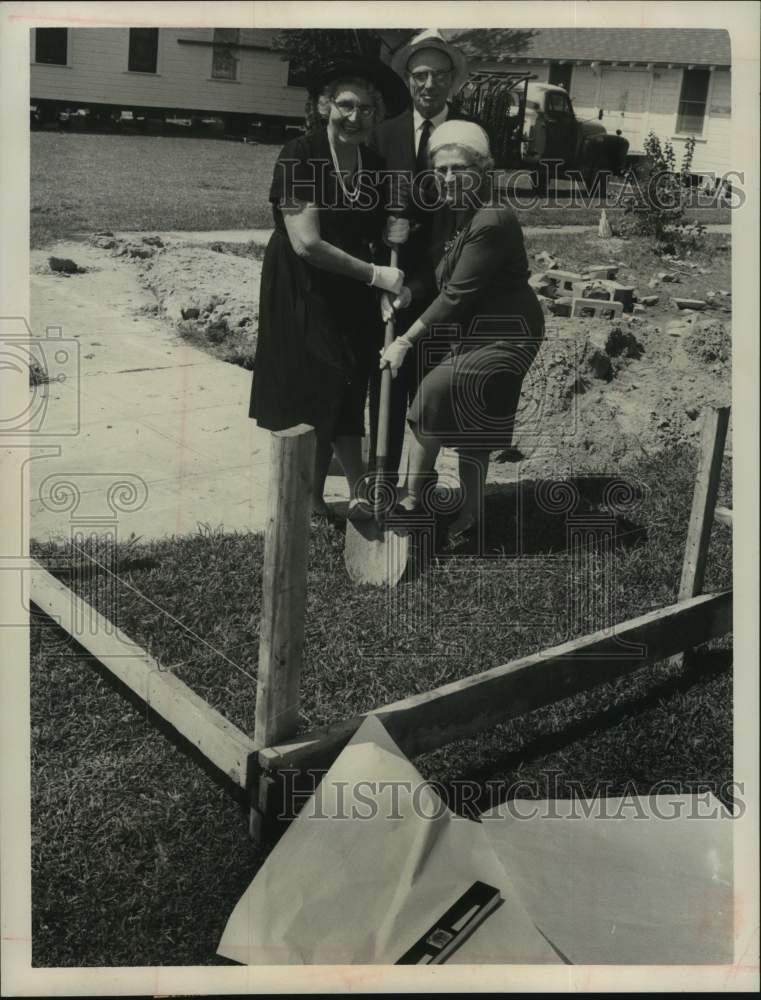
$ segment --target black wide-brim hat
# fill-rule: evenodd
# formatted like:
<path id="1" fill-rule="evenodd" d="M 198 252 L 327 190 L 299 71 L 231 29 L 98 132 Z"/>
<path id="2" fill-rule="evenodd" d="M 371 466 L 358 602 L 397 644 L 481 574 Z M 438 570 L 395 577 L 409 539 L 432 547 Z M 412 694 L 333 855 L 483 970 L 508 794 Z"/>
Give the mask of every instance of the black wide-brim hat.
<path id="1" fill-rule="evenodd" d="M 411 99 L 409 91 L 403 80 L 387 65 L 377 58 L 368 55 L 348 54 L 344 56 L 338 56 L 309 70 L 307 74 L 307 89 L 311 97 L 317 97 L 330 82 L 346 78 L 357 78 L 366 80 L 377 88 L 382 95 L 389 116 L 393 117 L 411 106 Z"/>

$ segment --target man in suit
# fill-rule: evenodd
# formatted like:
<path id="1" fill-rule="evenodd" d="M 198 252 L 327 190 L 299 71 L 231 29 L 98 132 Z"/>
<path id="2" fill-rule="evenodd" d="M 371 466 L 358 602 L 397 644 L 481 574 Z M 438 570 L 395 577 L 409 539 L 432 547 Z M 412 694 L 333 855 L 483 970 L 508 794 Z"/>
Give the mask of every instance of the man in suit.
<path id="1" fill-rule="evenodd" d="M 383 158 L 385 171 L 413 179 L 411 185 L 401 184 L 400 191 L 406 206 L 400 215 L 410 222 L 409 234 L 405 242 L 398 244 L 399 266 L 405 273 L 405 284 L 417 289 L 418 294 L 410 308 L 396 309 L 396 329 L 402 333 L 425 310 L 435 296 L 433 272 L 449 235 L 448 226 L 449 214 L 442 209 L 427 210 L 422 206 L 433 204 L 424 188 L 425 178 L 414 179 L 428 169 L 427 148 L 431 132 L 444 121 L 456 118 L 474 121 L 471 117 L 453 112 L 446 100 L 458 91 L 468 77 L 467 60 L 456 47 L 446 42 L 437 29 L 426 29 L 415 36 L 392 57 L 391 66 L 408 84 L 413 106 L 394 118 L 383 122 L 375 131 L 371 143 Z M 423 372 L 418 371 L 418 357 L 412 350 L 392 382 L 387 467 L 388 474 L 398 475 L 406 423 L 406 412 Z M 380 374 L 376 373 L 370 383 L 371 439 L 370 447 L 371 461 L 376 451 L 377 416 L 379 401 Z"/>

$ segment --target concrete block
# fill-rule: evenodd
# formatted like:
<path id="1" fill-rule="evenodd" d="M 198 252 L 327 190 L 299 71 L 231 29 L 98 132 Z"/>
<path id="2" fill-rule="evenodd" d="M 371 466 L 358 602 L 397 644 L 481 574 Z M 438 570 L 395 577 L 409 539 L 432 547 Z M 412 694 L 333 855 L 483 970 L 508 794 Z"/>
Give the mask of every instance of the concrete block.
<path id="1" fill-rule="evenodd" d="M 549 308 L 553 315 L 564 317 L 570 317 L 572 313 L 572 309 L 573 299 L 568 297 L 561 297 L 551 301 Z"/>
<path id="2" fill-rule="evenodd" d="M 548 276 L 552 281 L 558 285 L 561 291 L 572 292 L 573 282 L 578 282 L 582 280 L 582 275 L 576 272 L 572 272 L 555 269 Z"/>
<path id="3" fill-rule="evenodd" d="M 584 298 L 611 301 L 613 298 L 613 290 L 607 286 L 608 282 L 598 281 L 591 281 L 586 280 L 578 282 L 573 282 L 572 289 L 574 298 Z"/>
<path id="4" fill-rule="evenodd" d="M 554 287 L 554 283 L 546 274 L 542 273 L 541 274 L 533 275 L 529 278 L 529 286 L 539 295 L 546 295 L 548 291 Z"/>
<path id="5" fill-rule="evenodd" d="M 625 312 L 633 312 L 635 287 L 622 285 L 614 281 L 606 281 L 601 283 L 611 290 L 613 301 L 620 302 Z"/>
<path id="6" fill-rule="evenodd" d="M 593 265 L 585 270 L 582 277 L 586 280 L 595 279 L 615 279 L 619 269 L 618 265 Z"/>
<path id="7" fill-rule="evenodd" d="M 610 318 L 617 318 L 621 316 L 624 308 L 620 302 L 608 301 L 603 301 L 596 299 L 576 298 L 572 300 L 571 311 L 571 316 L 576 317 Z"/>
<path id="8" fill-rule="evenodd" d="M 547 252 L 545 250 L 535 254 L 535 259 L 540 265 L 549 269 L 557 268 L 557 259 Z"/>
<path id="9" fill-rule="evenodd" d="M 687 309 L 700 311 L 706 308 L 706 302 L 702 300 L 698 300 L 678 298 L 672 298 L 673 305 L 676 305 L 678 309 L 682 310 Z"/>

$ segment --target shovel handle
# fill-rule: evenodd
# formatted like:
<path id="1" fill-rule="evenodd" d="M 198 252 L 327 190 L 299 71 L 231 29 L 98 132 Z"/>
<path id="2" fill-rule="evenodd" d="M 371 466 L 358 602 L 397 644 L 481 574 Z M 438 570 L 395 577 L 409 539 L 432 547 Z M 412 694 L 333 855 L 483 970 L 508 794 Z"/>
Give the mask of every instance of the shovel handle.
<path id="1" fill-rule="evenodd" d="M 386 469 L 388 446 L 388 437 L 392 375 L 390 368 L 387 366 L 382 369 L 380 391 L 377 435 L 376 442 L 376 474 L 375 513 L 376 519 L 380 519 L 383 508 L 383 493 L 381 485 L 383 475 Z M 394 341 L 395 323 L 393 313 L 385 325 L 384 350 L 388 348 Z M 392 247 L 390 253 L 390 267 L 398 267 L 398 251 L 396 247 Z"/>

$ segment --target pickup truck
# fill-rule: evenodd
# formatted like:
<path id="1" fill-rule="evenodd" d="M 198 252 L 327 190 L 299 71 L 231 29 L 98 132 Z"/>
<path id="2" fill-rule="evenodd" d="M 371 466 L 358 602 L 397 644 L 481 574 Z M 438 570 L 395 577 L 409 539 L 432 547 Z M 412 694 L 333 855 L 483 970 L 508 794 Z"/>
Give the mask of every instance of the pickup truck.
<path id="1" fill-rule="evenodd" d="M 489 134 L 497 168 L 527 170 L 534 190 L 542 190 L 549 179 L 567 177 L 570 171 L 580 178 L 589 192 L 597 187 L 601 196 L 605 197 L 608 175 L 624 173 L 629 143 L 620 133 L 610 135 L 598 120 L 580 120 L 576 115 L 569 95 L 563 87 L 540 82 L 526 74 L 473 73 L 456 97 L 456 106 L 480 120 Z"/>

